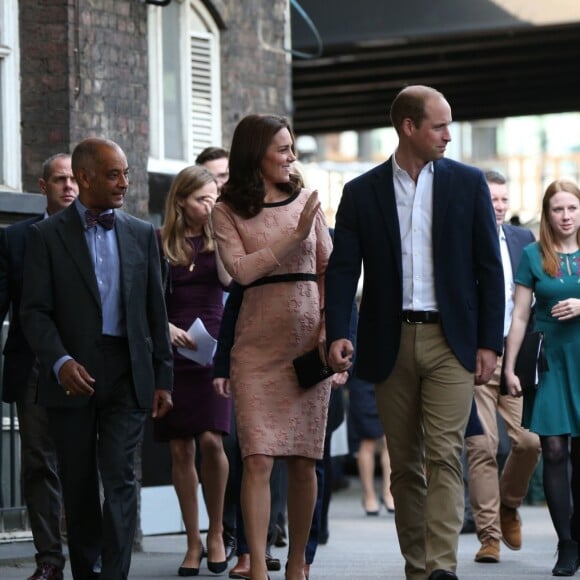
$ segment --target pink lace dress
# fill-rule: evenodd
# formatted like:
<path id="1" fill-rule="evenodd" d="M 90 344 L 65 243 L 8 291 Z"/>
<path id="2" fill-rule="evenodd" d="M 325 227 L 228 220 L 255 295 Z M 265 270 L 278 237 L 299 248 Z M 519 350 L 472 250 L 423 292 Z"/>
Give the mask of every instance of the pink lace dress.
<path id="1" fill-rule="evenodd" d="M 323 279 L 332 245 L 323 212 L 319 211 L 309 235 L 294 252 L 279 263 L 270 249 L 271 244 L 294 230 L 309 193 L 307 189 L 281 202 L 267 204 L 256 217 L 244 219 L 232 212 L 226 204 L 219 203 L 214 207 L 212 218 L 220 255 L 226 268 L 235 280 L 246 287 L 236 326 L 234 347 L 231 352 L 231 382 L 239 441 L 243 457 L 251 455 L 322 457 L 330 388 L 330 378 L 309 390 L 304 391 L 298 385 L 292 364 L 293 359 L 316 346 L 322 321 L 320 313 L 323 306 Z"/>

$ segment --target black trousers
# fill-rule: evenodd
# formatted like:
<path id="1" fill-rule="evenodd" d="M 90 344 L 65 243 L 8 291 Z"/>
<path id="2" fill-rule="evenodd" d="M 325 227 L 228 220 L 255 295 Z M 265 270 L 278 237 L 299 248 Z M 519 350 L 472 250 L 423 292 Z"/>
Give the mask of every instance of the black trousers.
<path id="1" fill-rule="evenodd" d="M 101 351 L 103 357 L 93 395 L 87 405 L 77 409 L 49 409 L 48 413 L 59 461 L 67 525 L 70 564 L 74 580 L 87 580 L 100 577 L 107 580 L 126 580 L 128 576 L 137 517 L 137 493 L 134 469 L 135 451 L 142 434 L 147 411 L 138 407 L 131 375 L 129 350 L 126 340 L 112 338 L 102 342 Z M 104 501 L 101 507 L 99 491 L 99 474 L 103 487 Z"/>
<path id="2" fill-rule="evenodd" d="M 23 497 L 26 504 L 36 552 L 36 560 L 38 564 L 45 563 L 53 564 L 63 569 L 65 561 L 63 554 L 60 532 L 61 505 L 61 488 L 58 475 L 57 458 L 53 440 L 50 434 L 46 409 L 34 403 L 38 381 L 38 369 L 36 363 L 32 370 L 23 396 L 16 404 L 21 445 L 21 485 Z"/>

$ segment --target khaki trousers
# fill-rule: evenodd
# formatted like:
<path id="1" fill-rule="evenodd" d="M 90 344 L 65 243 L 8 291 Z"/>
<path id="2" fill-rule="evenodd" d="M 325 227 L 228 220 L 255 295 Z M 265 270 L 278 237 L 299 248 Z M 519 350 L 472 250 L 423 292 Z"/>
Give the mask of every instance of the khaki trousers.
<path id="1" fill-rule="evenodd" d="M 414 325 L 402 323 L 400 351 L 394 368 L 388 379 L 376 385 L 377 404 L 387 439 L 392 468 L 391 487 L 396 507 L 395 519 L 400 548 L 406 562 L 405 569 L 407 580 L 426 580 L 434 569 L 456 570 L 457 560 L 457 545 L 463 518 L 464 500 L 461 459 L 465 430 L 470 412 L 473 393 L 473 374 L 461 365 L 447 344 L 439 324 Z"/>
<path id="2" fill-rule="evenodd" d="M 475 397 L 479 416 L 485 434 L 467 438 L 466 443 L 470 501 L 479 539 L 483 542 L 490 539 L 501 540 L 500 513 L 500 503 L 513 509 L 520 506 L 527 492 L 530 480 L 540 457 L 540 445 L 538 436 L 521 427 L 523 399 L 500 394 L 501 357 L 499 358 L 496 370 L 489 383 L 475 386 Z M 496 458 L 499 442 L 497 420 L 498 411 L 504 420 L 511 443 L 511 448 L 500 478 Z"/>

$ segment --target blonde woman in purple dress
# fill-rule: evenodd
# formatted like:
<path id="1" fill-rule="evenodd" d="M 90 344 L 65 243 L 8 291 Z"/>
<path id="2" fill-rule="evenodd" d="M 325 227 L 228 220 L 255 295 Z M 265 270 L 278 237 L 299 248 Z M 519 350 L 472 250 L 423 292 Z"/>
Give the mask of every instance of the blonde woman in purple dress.
<path id="1" fill-rule="evenodd" d="M 166 300 L 171 341 L 174 348 L 174 407 L 166 417 L 155 424 L 156 440 L 169 442 L 172 460 L 172 479 L 178 497 L 187 536 L 187 551 L 178 572 L 179 576 L 193 576 L 198 574 L 201 561 L 205 553 L 199 529 L 197 491 L 199 479 L 195 460 L 198 447 L 201 453 L 201 479 L 209 520 L 207 539 L 207 561 L 209 570 L 215 573 L 223 572 L 227 567 L 226 556 L 222 537 L 223 527 L 222 521 L 224 497 L 228 473 L 228 463 L 221 438 L 230 430 L 231 403 L 214 392 L 212 385 L 212 365 L 203 366 L 179 354 L 177 348 L 182 347 L 194 350 L 198 347 L 186 331 L 196 318 L 200 318 L 210 334 L 217 338 L 223 310 L 223 290 L 232 282 L 217 254 L 208 219 L 218 194 L 217 184 L 212 174 L 200 166 L 184 168 L 176 177 L 166 200 L 165 222 L 160 232 L 160 249 L 165 262 Z"/>

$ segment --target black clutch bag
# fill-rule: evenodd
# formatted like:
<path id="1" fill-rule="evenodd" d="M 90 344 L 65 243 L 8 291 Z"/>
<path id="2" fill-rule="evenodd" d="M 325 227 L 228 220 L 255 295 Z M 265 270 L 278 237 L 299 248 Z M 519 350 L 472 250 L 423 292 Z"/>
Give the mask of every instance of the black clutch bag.
<path id="1" fill-rule="evenodd" d="M 323 363 L 320 357 L 318 347 L 294 359 L 293 364 L 300 387 L 304 389 L 308 389 L 334 374 L 334 371 L 328 366 Z"/>
<path id="2" fill-rule="evenodd" d="M 533 331 L 525 335 L 516 360 L 514 371 L 519 380 L 523 391 L 530 390 L 534 390 L 538 388 L 540 374 L 548 369 L 547 362 L 544 351 L 544 334 L 540 331 Z M 502 368 L 502 382 L 504 379 L 504 374 Z"/>

